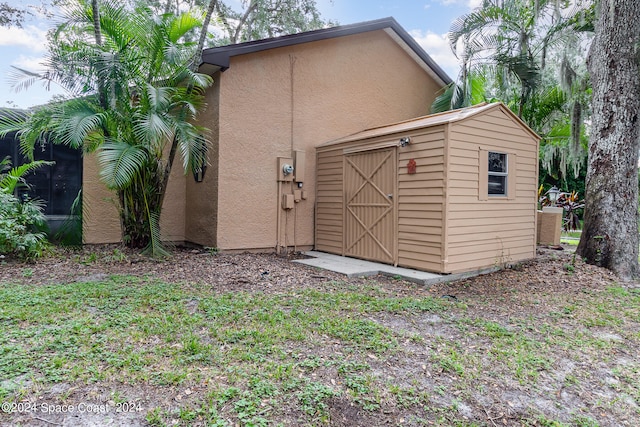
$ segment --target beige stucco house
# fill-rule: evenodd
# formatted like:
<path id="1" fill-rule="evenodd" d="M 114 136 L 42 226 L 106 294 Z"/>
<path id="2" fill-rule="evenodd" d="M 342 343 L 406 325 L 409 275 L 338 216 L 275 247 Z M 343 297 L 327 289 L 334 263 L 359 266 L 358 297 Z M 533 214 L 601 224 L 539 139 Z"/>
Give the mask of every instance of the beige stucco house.
<path id="1" fill-rule="evenodd" d="M 213 76 L 214 84 L 207 94 L 208 109 L 200 118 L 202 124 L 211 129 L 209 163 L 203 181 L 199 182 L 176 167 L 172 172 L 161 220 L 164 238 L 177 242 L 186 242 L 227 250 L 272 250 L 283 248 L 309 249 L 315 246 L 316 161 L 315 147 L 323 143 L 370 127 L 426 115 L 438 91 L 451 80 L 403 28 L 392 18 L 204 50 L 201 70 Z M 106 243 L 120 241 L 120 226 L 114 199 L 99 180 L 95 158 L 88 155 L 84 160 L 84 191 L 85 213 L 83 233 L 85 243 Z M 286 164 L 293 166 L 293 172 L 286 174 L 282 171 Z"/>
<path id="2" fill-rule="evenodd" d="M 316 248 L 322 251 L 441 273 L 454 273 L 476 270 L 532 258 L 536 250 L 536 205 L 539 137 L 502 103 L 491 103 L 417 118 L 367 130 L 317 146 Z"/>

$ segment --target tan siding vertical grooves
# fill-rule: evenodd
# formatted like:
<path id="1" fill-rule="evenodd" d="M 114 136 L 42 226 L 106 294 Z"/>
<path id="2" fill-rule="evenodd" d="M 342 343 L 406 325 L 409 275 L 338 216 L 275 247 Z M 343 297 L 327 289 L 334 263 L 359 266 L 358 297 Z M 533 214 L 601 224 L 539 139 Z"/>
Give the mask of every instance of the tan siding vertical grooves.
<path id="1" fill-rule="evenodd" d="M 444 166 L 444 148 L 445 144 L 444 125 L 430 128 L 414 130 L 411 135 L 412 143 L 406 147 L 399 148 L 398 155 L 398 265 L 400 266 L 430 271 L 441 271 L 442 254 Z M 415 175 L 408 175 L 406 166 L 409 159 L 414 159 L 417 166 Z"/>
<path id="2" fill-rule="evenodd" d="M 315 226 L 315 246 L 317 250 L 343 255 L 343 224 L 342 199 L 343 189 L 342 154 L 341 150 L 330 150 L 332 151 L 317 152 L 317 172 Z"/>
<path id="3" fill-rule="evenodd" d="M 447 251 L 448 261 L 447 272 L 460 272 L 515 262 L 535 256 L 536 217 L 531 189 L 537 186 L 537 139 L 516 120 L 504 106 L 497 106 L 482 113 L 451 124 L 448 140 L 449 144 L 447 234 Z M 489 197 L 487 193 L 488 151 L 506 152 L 509 157 L 508 195 L 504 197 Z M 473 161 L 477 172 L 473 173 L 472 165 Z"/>
<path id="4" fill-rule="evenodd" d="M 443 212 L 442 227 L 441 256 L 442 258 L 440 271 L 445 272 L 448 270 L 448 233 L 449 229 L 448 220 L 449 195 L 448 186 L 449 155 L 449 146 L 448 142 L 449 138 L 449 132 L 450 124 L 446 124 L 444 127 L 444 154 L 443 189 L 442 212 Z"/>

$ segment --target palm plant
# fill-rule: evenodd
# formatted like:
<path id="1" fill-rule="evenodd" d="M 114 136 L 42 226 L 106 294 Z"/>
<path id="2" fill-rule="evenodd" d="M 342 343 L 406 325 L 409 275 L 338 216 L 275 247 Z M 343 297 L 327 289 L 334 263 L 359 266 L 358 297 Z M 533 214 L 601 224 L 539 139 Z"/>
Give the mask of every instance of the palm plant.
<path id="1" fill-rule="evenodd" d="M 492 102 L 495 100 L 487 98 L 486 80 L 482 74 L 477 72 L 471 72 L 462 76 L 457 80 L 444 87 L 431 106 L 431 113 L 437 113 L 467 107 L 478 104 L 482 102 Z"/>
<path id="2" fill-rule="evenodd" d="M 0 161 L 0 191 L 9 194 L 13 194 L 19 185 L 27 185 L 24 176 L 30 172 L 40 167 L 53 164 L 53 162 L 38 160 L 26 163 L 16 167 L 11 167 L 11 162 L 9 156 Z"/>
<path id="3" fill-rule="evenodd" d="M 502 100 L 532 128 L 542 136 L 541 151 L 542 165 L 549 167 L 560 165 L 563 176 L 570 166 L 576 175 L 584 165 L 583 124 L 587 116 L 588 92 L 584 66 L 585 32 L 589 30 L 592 19 L 592 0 L 557 1 L 553 0 L 524 1 L 520 0 L 485 0 L 480 7 L 454 21 L 449 34 L 450 46 L 463 62 L 458 82 L 452 85 L 451 107 L 473 103 L 475 81 L 480 74 L 485 82 L 485 91 Z"/>
<path id="4" fill-rule="evenodd" d="M 0 163 L 0 255 L 11 254 L 28 259 L 38 257 L 46 247 L 46 234 L 40 230 L 46 227 L 46 219 L 43 212 L 44 208 L 42 201 L 29 199 L 21 200 L 14 193 L 18 186 L 22 185 L 27 186 L 24 176 L 33 170 L 52 162 L 34 161 L 12 168 L 10 158 L 5 158 Z"/>
<path id="5" fill-rule="evenodd" d="M 114 0 L 98 1 L 77 0 L 65 10 L 66 18 L 51 38 L 46 72 L 37 74 L 22 70 L 13 85 L 18 89 L 25 88 L 39 80 L 58 83 L 68 91 L 70 99 L 52 103 L 37 110 L 24 121 L 5 121 L 2 132 L 17 131 L 23 152 L 32 155 L 34 148 L 44 137 L 55 143 L 84 148 L 88 152 L 97 150 L 103 183 L 118 194 L 124 242 L 131 247 L 140 248 L 154 255 L 166 254 L 160 239 L 159 219 L 175 152 L 181 153 L 184 170 L 194 171 L 206 163 L 207 142 L 203 135 L 207 130 L 194 124 L 198 112 L 205 107 L 203 92 L 211 83 L 210 77 L 194 71 L 199 61 L 197 45 L 184 39 L 203 24 L 193 13 L 153 15 L 148 8 L 128 9 Z"/>

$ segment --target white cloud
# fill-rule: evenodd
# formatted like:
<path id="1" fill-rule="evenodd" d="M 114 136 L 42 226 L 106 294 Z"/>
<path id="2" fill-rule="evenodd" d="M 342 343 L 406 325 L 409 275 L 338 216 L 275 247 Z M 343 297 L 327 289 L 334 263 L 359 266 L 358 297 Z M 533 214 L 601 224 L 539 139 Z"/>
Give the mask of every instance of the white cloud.
<path id="1" fill-rule="evenodd" d="M 47 41 L 46 37 L 47 31 L 33 25 L 22 28 L 13 28 L 0 27 L 0 46 L 9 46 L 25 48 L 33 52 L 44 52 L 46 49 Z"/>
<path id="2" fill-rule="evenodd" d="M 30 56 L 20 55 L 13 61 L 12 61 L 11 65 L 24 69 L 36 72 L 41 71 L 45 68 L 42 63 L 45 58 L 41 56 L 37 57 Z"/>
<path id="3" fill-rule="evenodd" d="M 444 71 L 453 79 L 455 79 L 459 70 L 459 61 L 452 52 L 449 45 L 447 34 L 437 34 L 431 31 L 413 30 L 409 32 L 415 40 Z"/>
<path id="4" fill-rule="evenodd" d="M 439 0 L 439 3 L 444 6 L 457 5 L 462 5 L 466 6 L 471 9 L 481 6 L 482 2 L 482 0 Z"/>

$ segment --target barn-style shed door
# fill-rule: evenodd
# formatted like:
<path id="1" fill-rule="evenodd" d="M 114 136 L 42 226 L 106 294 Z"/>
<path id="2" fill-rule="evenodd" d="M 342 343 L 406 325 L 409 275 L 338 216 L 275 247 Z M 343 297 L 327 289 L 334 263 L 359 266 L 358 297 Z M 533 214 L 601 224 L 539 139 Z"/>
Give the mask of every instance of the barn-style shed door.
<path id="1" fill-rule="evenodd" d="M 397 176 L 396 148 L 394 148 L 348 154 L 344 158 L 344 192 L 345 198 L 344 255 L 387 263 L 396 264 L 396 200 L 395 196 Z"/>

